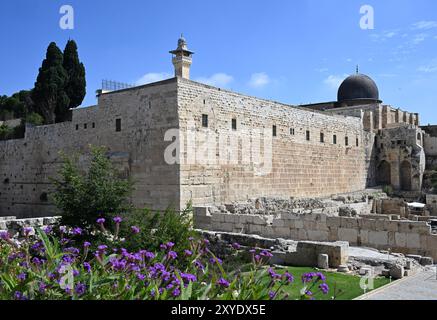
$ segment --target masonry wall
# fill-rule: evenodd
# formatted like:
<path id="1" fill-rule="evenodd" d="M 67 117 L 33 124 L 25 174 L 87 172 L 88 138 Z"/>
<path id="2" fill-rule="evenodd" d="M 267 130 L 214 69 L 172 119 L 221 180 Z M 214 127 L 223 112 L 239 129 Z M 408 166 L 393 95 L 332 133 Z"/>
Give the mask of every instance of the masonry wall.
<path id="1" fill-rule="evenodd" d="M 196 208 L 194 220 L 196 227 L 202 229 L 229 232 L 255 234 L 265 237 L 297 240 L 326 241 L 347 241 L 353 246 L 362 246 L 408 254 L 418 254 L 424 256 L 430 256 L 437 260 L 437 234 L 431 234 L 431 228 L 426 222 L 394 221 L 387 216 L 376 215 L 372 218 L 358 218 L 336 217 L 313 213 L 303 214 L 282 214 L 278 216 L 243 215 L 244 214 L 209 213 L 208 208 Z"/>
<path id="2" fill-rule="evenodd" d="M 178 79 L 178 100 L 181 134 L 181 164 L 180 168 L 181 188 L 181 207 L 190 200 L 195 204 L 217 204 L 265 196 L 276 197 L 319 197 L 365 189 L 372 150 L 373 139 L 364 132 L 361 119 L 355 117 L 331 116 L 318 112 L 305 111 L 291 106 L 233 93 L 183 79 Z M 260 175 L 254 163 L 242 163 L 243 156 L 251 152 L 242 141 L 248 135 L 251 142 L 257 137 L 249 132 L 256 129 L 265 130 L 262 138 L 272 140 L 272 170 Z M 216 133 L 224 133 L 241 140 L 233 145 L 229 143 L 222 149 L 218 138 L 214 138 L 215 151 L 208 155 L 211 163 L 203 165 L 186 161 L 190 154 L 187 146 L 200 136 L 214 135 Z M 238 156 L 239 163 L 219 163 L 222 152 Z M 208 115 L 208 128 L 202 128 L 202 114 Z M 237 130 L 232 130 L 232 118 L 237 120 Z M 277 136 L 272 138 L 273 126 L 276 126 Z M 310 141 L 306 141 L 306 131 L 310 132 Z M 191 128 L 189 124 L 194 118 L 195 128 Z M 324 142 L 320 142 L 320 133 L 324 133 Z M 337 144 L 332 143 L 334 134 L 337 138 Z M 348 136 L 348 147 L 344 144 Z"/>
<path id="3" fill-rule="evenodd" d="M 53 188 L 49 177 L 55 177 L 62 162 L 59 152 L 63 151 L 67 154 L 89 152 L 89 145 L 104 146 L 108 147 L 108 155 L 113 161 L 123 176 L 132 178 L 135 183 L 133 201 L 136 206 L 146 206 L 164 210 L 169 205 L 179 208 L 179 190 L 178 165 L 170 166 L 164 162 L 164 133 L 170 128 L 178 128 L 177 105 L 177 88 L 175 78 L 165 81 L 145 86 L 100 95 L 99 106 L 74 110 L 72 121 L 59 124 L 27 128 L 25 138 L 18 140 L 0 141 L 0 215 L 22 217 L 47 216 L 56 212 L 48 196 Z M 121 131 L 116 132 L 116 119 L 121 119 Z M 88 159 L 86 155 L 80 158 L 82 166 L 86 166 Z"/>

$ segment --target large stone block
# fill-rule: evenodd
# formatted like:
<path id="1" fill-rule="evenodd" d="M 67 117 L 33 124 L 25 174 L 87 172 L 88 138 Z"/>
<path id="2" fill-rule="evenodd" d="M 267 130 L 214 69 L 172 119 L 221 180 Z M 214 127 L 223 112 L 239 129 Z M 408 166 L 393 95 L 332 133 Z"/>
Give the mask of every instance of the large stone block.
<path id="1" fill-rule="evenodd" d="M 388 232 L 384 231 L 369 231 L 369 243 L 378 246 L 384 246 L 388 245 Z"/>
<path id="2" fill-rule="evenodd" d="M 338 239 L 342 241 L 348 241 L 348 242 L 356 244 L 357 242 L 358 235 L 358 231 L 357 229 L 353 229 L 339 228 L 338 231 Z"/>

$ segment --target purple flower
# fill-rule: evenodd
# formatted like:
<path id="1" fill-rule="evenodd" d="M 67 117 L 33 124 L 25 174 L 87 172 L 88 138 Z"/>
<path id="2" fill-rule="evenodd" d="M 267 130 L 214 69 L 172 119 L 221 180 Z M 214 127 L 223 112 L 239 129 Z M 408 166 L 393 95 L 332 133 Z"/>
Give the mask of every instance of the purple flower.
<path id="1" fill-rule="evenodd" d="M 167 256 L 168 256 L 169 259 L 175 260 L 177 257 L 177 253 L 173 251 L 169 251 Z"/>
<path id="2" fill-rule="evenodd" d="M 161 250 L 166 250 L 167 248 L 166 244 L 161 244 L 160 247 Z"/>
<path id="3" fill-rule="evenodd" d="M 44 233 L 49 234 L 52 232 L 53 228 L 52 226 L 44 226 L 46 227 L 42 227 L 44 228 L 42 229 Z"/>
<path id="4" fill-rule="evenodd" d="M 17 279 L 21 281 L 23 281 L 27 278 L 27 274 L 25 273 L 21 273 L 17 275 Z"/>
<path id="5" fill-rule="evenodd" d="M 113 220 L 116 224 L 120 224 L 122 222 L 122 218 L 118 216 L 116 217 L 114 217 Z"/>
<path id="6" fill-rule="evenodd" d="M 4 240 L 5 240 L 5 241 L 10 239 L 10 236 L 8 232 L 6 231 L 0 231 L 0 238 Z"/>
<path id="7" fill-rule="evenodd" d="M 212 257 L 211 259 L 210 257 L 210 261 L 209 259 L 210 264 L 219 264 L 221 265 L 223 263 L 221 259 L 217 257 L 216 258 Z"/>
<path id="8" fill-rule="evenodd" d="M 269 296 L 272 301 L 276 296 L 276 292 L 272 291 L 269 291 Z"/>
<path id="9" fill-rule="evenodd" d="M 21 292 L 20 291 L 16 291 L 14 294 L 14 299 L 17 300 L 28 300 L 28 298 Z"/>
<path id="10" fill-rule="evenodd" d="M 98 247 L 98 251 L 102 251 L 101 252 L 105 251 L 108 247 L 105 245 L 99 245 Z"/>
<path id="11" fill-rule="evenodd" d="M 326 295 L 327 293 L 328 295 L 329 290 L 329 286 L 325 283 L 323 283 L 319 285 L 319 289 L 323 292 L 322 293 Z"/>
<path id="12" fill-rule="evenodd" d="M 173 290 L 172 294 L 174 297 L 178 297 L 181 293 L 181 291 L 177 288 Z"/>
<path id="13" fill-rule="evenodd" d="M 99 224 L 102 224 L 100 225 L 104 224 L 106 220 L 103 218 L 98 218 L 96 222 Z"/>
<path id="14" fill-rule="evenodd" d="M 181 273 L 181 278 L 187 282 L 195 282 L 197 281 L 197 277 L 195 275 L 186 273 Z"/>
<path id="15" fill-rule="evenodd" d="M 228 288 L 230 284 L 226 279 L 222 278 L 221 278 L 217 281 L 217 285 L 222 286 L 220 287 Z"/>
<path id="16" fill-rule="evenodd" d="M 61 233 L 66 233 L 67 229 L 66 226 L 60 226 L 59 229 Z"/>
<path id="17" fill-rule="evenodd" d="M 173 248 L 175 244 L 172 242 L 168 242 L 166 245 L 168 249 L 169 249 Z"/>
<path id="18" fill-rule="evenodd" d="M 144 281 L 146 277 L 146 276 L 140 273 L 137 273 L 136 277 L 137 275 L 137 277 L 140 281 Z"/>
<path id="19" fill-rule="evenodd" d="M 197 269 L 202 270 L 204 270 L 205 267 L 203 265 L 200 261 L 196 260 L 194 261 L 194 265 Z"/>
<path id="20" fill-rule="evenodd" d="M 208 239 L 204 239 L 203 241 L 205 245 L 209 245 L 210 243 L 210 241 Z"/>
<path id="21" fill-rule="evenodd" d="M 192 256 L 193 252 L 189 250 L 184 250 L 184 254 L 187 256 Z"/>
<path id="22" fill-rule="evenodd" d="M 240 250 L 241 249 L 241 245 L 240 244 L 235 242 L 235 243 L 232 244 L 232 247 L 236 250 Z"/>
<path id="23" fill-rule="evenodd" d="M 286 272 L 285 272 L 284 276 L 286 281 L 289 283 L 293 283 L 294 282 L 294 278 L 288 271 Z"/>
<path id="24" fill-rule="evenodd" d="M 86 291 L 86 285 L 79 282 L 79 283 L 76 284 L 75 289 L 75 293 L 79 296 L 83 295 Z"/>
<path id="25" fill-rule="evenodd" d="M 44 293 L 47 287 L 47 286 L 44 282 L 40 282 L 39 285 L 39 291 L 40 293 Z"/>
<path id="26" fill-rule="evenodd" d="M 91 243 L 87 241 L 85 241 L 83 245 L 85 248 L 89 248 L 91 245 Z"/>
<path id="27" fill-rule="evenodd" d="M 265 250 L 264 250 L 262 251 L 261 251 L 260 255 L 264 257 L 270 258 L 274 256 L 269 252 Z"/>
<path id="28" fill-rule="evenodd" d="M 42 264 L 42 262 L 39 258 L 35 257 L 33 259 L 32 257 L 32 262 L 33 264 L 38 266 Z"/>
<path id="29" fill-rule="evenodd" d="M 147 252 L 146 251 L 145 256 L 148 260 L 151 260 L 155 258 L 155 254 L 151 252 Z"/>
<path id="30" fill-rule="evenodd" d="M 34 232 L 34 229 L 31 227 L 27 227 L 23 228 L 23 231 L 26 236 L 27 236 Z"/>
<path id="31" fill-rule="evenodd" d="M 314 275 L 319 279 L 317 280 L 325 281 L 326 279 L 325 275 L 323 273 L 319 272 L 318 272 Z"/>
<path id="32" fill-rule="evenodd" d="M 131 229 L 132 233 L 134 234 L 138 234 L 140 232 L 140 228 L 136 226 L 132 226 Z"/>
<path id="33" fill-rule="evenodd" d="M 83 266 L 87 273 L 90 273 L 91 271 L 91 266 L 88 262 L 84 262 L 83 265 Z"/>
<path id="34" fill-rule="evenodd" d="M 301 278 L 302 278 L 302 282 L 304 283 L 308 283 L 312 281 L 314 276 L 315 276 L 315 273 L 304 273 Z"/>
<path id="35" fill-rule="evenodd" d="M 268 272 L 272 280 L 275 280 L 273 281 L 281 279 L 282 277 L 281 275 L 276 273 L 273 269 L 274 268 L 270 268 L 269 267 Z"/>
<path id="36" fill-rule="evenodd" d="M 74 228 L 72 232 L 74 236 L 75 235 L 82 235 L 83 230 L 81 228 L 77 227 L 75 228 Z"/>

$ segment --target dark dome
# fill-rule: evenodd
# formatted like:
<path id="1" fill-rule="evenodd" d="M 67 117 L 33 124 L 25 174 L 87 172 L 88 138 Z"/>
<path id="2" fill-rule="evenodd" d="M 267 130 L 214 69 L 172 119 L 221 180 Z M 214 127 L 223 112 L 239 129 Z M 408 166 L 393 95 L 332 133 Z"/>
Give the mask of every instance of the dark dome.
<path id="1" fill-rule="evenodd" d="M 341 85 L 338 91 L 338 102 L 354 100 L 372 100 L 379 101 L 379 91 L 377 86 L 375 82 L 369 77 L 363 74 L 354 74 L 345 79 Z"/>

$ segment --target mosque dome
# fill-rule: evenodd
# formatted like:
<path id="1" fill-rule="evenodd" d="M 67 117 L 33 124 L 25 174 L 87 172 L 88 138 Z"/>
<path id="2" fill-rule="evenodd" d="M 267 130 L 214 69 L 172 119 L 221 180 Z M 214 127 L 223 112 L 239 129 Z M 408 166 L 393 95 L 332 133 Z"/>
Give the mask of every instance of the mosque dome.
<path id="1" fill-rule="evenodd" d="M 379 91 L 377 86 L 375 82 L 371 78 L 366 75 L 357 73 L 346 78 L 340 86 L 338 92 L 338 102 L 342 102 L 354 100 L 368 100 L 379 101 Z"/>

